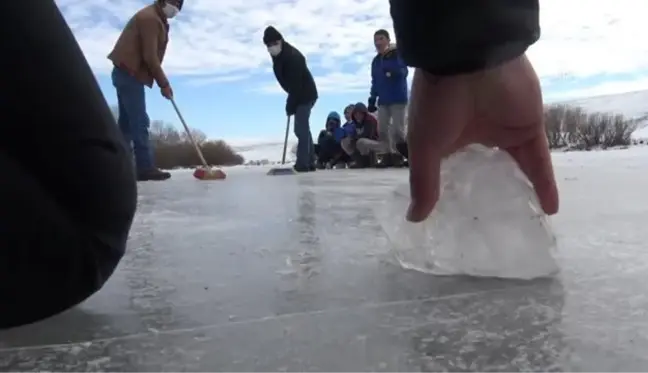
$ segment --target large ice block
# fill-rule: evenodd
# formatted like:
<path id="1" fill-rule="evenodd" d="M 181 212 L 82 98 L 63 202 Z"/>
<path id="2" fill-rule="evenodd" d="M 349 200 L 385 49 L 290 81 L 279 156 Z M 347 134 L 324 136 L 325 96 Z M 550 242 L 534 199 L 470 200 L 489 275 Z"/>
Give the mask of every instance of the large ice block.
<path id="1" fill-rule="evenodd" d="M 548 218 L 541 209 L 536 194 L 529 181 L 508 153 L 478 145 L 470 145 L 446 159 L 442 165 L 440 198 L 434 210 L 427 220 L 421 223 L 406 222 L 404 215 L 410 200 L 408 184 L 398 187 L 384 205 L 376 209 L 377 217 L 391 242 L 394 253 L 403 267 L 438 275 L 464 275 L 528 279 L 551 276 L 559 270 L 553 255 L 557 243 Z"/>

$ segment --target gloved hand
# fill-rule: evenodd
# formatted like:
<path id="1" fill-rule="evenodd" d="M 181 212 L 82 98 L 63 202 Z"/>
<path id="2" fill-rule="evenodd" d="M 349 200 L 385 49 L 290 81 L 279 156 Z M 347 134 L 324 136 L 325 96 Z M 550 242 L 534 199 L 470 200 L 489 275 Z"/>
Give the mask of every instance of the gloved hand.
<path id="1" fill-rule="evenodd" d="M 291 116 L 295 114 L 296 112 L 297 105 L 295 104 L 293 99 L 291 99 L 291 96 L 288 96 L 286 102 L 285 110 L 287 116 Z"/>
<path id="2" fill-rule="evenodd" d="M 368 106 L 367 104 L 368 111 L 369 113 L 373 113 L 377 111 L 378 110 L 376 106 L 376 98 L 374 97 L 370 97 L 368 100 Z"/>

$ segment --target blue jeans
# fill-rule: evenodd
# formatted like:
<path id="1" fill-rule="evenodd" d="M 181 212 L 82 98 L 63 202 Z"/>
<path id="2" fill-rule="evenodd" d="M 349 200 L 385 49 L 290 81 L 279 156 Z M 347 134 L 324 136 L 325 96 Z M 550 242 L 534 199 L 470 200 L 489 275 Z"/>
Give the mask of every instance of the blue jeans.
<path id="1" fill-rule="evenodd" d="M 314 104 L 314 102 L 298 106 L 294 115 L 294 133 L 298 140 L 296 155 L 296 167 L 305 168 L 311 167 L 314 165 L 315 155 L 315 151 L 309 123 L 311 111 Z"/>
<path id="2" fill-rule="evenodd" d="M 127 144 L 132 147 L 135 158 L 135 164 L 138 172 L 147 171 L 153 169 L 154 165 L 149 136 L 150 119 L 146 111 L 145 90 L 144 84 L 140 82 L 123 69 L 115 67 L 112 72 L 112 81 L 117 93 L 119 114 L 118 121 L 118 125 Z"/>

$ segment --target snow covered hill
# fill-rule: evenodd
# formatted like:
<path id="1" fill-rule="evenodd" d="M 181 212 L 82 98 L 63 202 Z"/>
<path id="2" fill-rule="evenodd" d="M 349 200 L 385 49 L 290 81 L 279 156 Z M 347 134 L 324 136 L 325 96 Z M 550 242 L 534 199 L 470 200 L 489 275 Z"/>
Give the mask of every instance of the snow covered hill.
<path id="1" fill-rule="evenodd" d="M 231 145 L 234 150 L 245 158 L 245 162 L 256 161 L 263 161 L 265 160 L 270 163 L 280 162 L 283 154 L 283 141 L 268 141 L 263 143 L 239 145 L 235 143 Z M 293 135 L 293 139 L 289 139 L 288 144 L 286 158 L 287 162 L 292 162 L 294 158 L 292 148 L 297 145 Z"/>
<path id="2" fill-rule="evenodd" d="M 621 114 L 630 119 L 636 119 L 645 118 L 639 122 L 637 130 L 632 135 L 633 139 L 638 140 L 648 140 L 648 90 L 642 90 L 618 94 L 592 97 L 567 101 L 565 103 L 581 107 L 588 111 L 608 112 Z"/>

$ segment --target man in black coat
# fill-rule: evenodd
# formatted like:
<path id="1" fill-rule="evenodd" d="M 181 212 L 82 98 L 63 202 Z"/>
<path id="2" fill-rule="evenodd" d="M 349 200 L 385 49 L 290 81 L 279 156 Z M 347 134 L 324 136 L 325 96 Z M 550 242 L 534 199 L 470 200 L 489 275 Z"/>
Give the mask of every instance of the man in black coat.
<path id="1" fill-rule="evenodd" d="M 269 26 L 264 30 L 263 41 L 272 57 L 274 73 L 278 82 L 288 95 L 285 108 L 287 116 L 294 115 L 294 132 L 298 140 L 295 169 L 298 172 L 315 171 L 315 152 L 309 123 L 311 111 L 318 97 L 317 89 L 312 75 L 306 63 L 306 59 L 300 51 L 285 41 L 282 35 L 273 26 Z"/>

